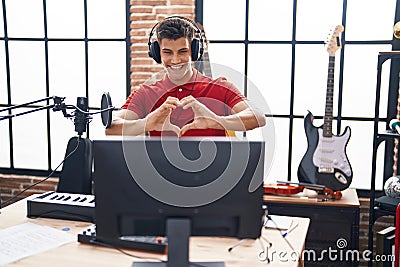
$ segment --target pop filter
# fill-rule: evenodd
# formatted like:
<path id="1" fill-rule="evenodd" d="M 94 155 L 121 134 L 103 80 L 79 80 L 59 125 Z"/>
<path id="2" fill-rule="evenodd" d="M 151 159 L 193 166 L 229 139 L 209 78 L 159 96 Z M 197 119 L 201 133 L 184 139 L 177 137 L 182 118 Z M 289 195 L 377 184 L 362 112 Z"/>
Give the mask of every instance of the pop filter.
<path id="1" fill-rule="evenodd" d="M 105 128 L 109 128 L 111 124 L 112 118 L 112 110 L 114 109 L 112 105 L 110 94 L 108 92 L 104 92 L 101 99 L 101 110 L 106 110 L 103 112 L 101 112 L 101 116 L 102 122 L 105 127 Z"/>

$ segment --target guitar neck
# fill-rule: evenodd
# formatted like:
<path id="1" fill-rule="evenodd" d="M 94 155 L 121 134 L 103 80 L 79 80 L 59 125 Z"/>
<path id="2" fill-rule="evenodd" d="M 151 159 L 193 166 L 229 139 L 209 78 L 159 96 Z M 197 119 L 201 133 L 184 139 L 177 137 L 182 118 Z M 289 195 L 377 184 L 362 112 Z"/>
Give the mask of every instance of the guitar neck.
<path id="1" fill-rule="evenodd" d="M 334 81 L 334 77 L 335 59 L 335 55 L 329 55 L 328 73 L 327 82 L 326 101 L 325 108 L 325 112 L 323 128 L 323 136 L 328 137 L 332 137 L 332 131 L 333 109 L 333 101 Z"/>

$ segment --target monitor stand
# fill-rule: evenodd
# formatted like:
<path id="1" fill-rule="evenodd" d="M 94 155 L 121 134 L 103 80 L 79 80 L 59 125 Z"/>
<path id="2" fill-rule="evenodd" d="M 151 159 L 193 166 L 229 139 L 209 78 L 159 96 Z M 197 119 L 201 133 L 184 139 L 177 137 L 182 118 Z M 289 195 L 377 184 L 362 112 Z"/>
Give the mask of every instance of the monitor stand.
<path id="1" fill-rule="evenodd" d="M 197 262 L 193 263 L 189 262 L 189 240 L 191 229 L 191 224 L 190 219 L 186 218 L 167 219 L 166 226 L 168 242 L 168 258 L 167 262 L 133 262 L 132 267 L 193 267 L 199 267 L 197 266 L 206 267 L 225 267 L 224 262 Z"/>

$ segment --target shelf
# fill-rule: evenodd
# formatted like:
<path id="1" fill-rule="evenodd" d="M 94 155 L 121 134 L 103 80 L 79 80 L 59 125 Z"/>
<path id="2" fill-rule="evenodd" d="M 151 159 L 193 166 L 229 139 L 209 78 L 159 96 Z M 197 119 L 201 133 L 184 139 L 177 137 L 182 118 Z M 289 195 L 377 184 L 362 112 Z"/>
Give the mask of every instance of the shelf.
<path id="1" fill-rule="evenodd" d="M 387 130 L 383 132 L 378 132 L 380 98 L 381 82 L 382 66 L 385 61 L 389 59 L 400 59 L 400 51 L 387 51 L 385 52 L 379 52 L 378 56 L 377 69 L 376 95 L 375 104 L 374 128 L 373 153 L 371 175 L 370 207 L 369 214 L 368 244 L 368 249 L 372 252 L 374 243 L 373 238 L 373 230 L 375 221 L 381 216 L 396 215 L 395 207 L 398 203 L 397 199 L 388 198 L 387 196 L 377 197 L 375 190 L 376 168 L 377 151 L 381 142 L 388 141 L 396 139 L 400 139 L 400 134 L 391 130 Z M 372 261 L 368 261 L 368 266 L 372 266 Z"/>
<path id="2" fill-rule="evenodd" d="M 395 215 L 397 206 L 400 202 L 400 198 L 398 198 L 390 197 L 385 195 L 378 198 L 377 198 L 375 202 L 377 203 L 376 208 L 382 210 L 380 211 L 385 211 L 389 213 L 394 216 Z"/>
<path id="3" fill-rule="evenodd" d="M 382 63 L 389 59 L 395 59 L 400 58 L 400 51 L 388 51 L 384 52 L 379 52 L 378 59 L 378 64 L 380 67 Z"/>
<path id="4" fill-rule="evenodd" d="M 379 145 L 381 142 L 390 140 L 399 139 L 400 141 L 400 134 L 397 133 L 391 130 L 385 130 L 387 131 L 375 134 L 376 139 L 377 141 L 376 146 L 380 146 Z M 376 149 L 375 147 L 374 149 Z"/>
<path id="5" fill-rule="evenodd" d="M 377 134 L 380 136 L 394 138 L 399 138 L 400 136 L 400 134 L 397 133 L 391 130 L 387 130 L 387 131 L 379 133 Z"/>
<path id="6" fill-rule="evenodd" d="M 380 54 L 378 55 L 388 55 L 393 56 L 400 55 L 400 51 L 383 51 L 378 53 Z"/>

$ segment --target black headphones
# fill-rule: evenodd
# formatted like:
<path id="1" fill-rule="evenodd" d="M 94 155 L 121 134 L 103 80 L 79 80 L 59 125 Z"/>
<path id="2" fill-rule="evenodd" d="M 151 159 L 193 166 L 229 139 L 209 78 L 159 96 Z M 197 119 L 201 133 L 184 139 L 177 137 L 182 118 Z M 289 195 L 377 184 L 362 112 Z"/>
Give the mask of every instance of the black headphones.
<path id="1" fill-rule="evenodd" d="M 200 37 L 200 39 L 193 37 L 193 39 L 191 43 L 191 57 L 193 61 L 200 60 L 203 54 L 204 48 L 204 43 L 201 32 L 196 23 L 189 19 L 184 17 L 178 16 L 172 16 L 164 18 L 164 20 L 172 18 L 179 18 L 187 21 L 193 26 L 196 31 L 196 32 Z M 153 58 L 157 63 L 161 63 L 160 48 L 158 41 L 151 42 L 151 39 L 154 33 L 154 30 L 156 27 L 160 22 L 159 22 L 153 26 L 150 33 L 148 41 L 149 50 L 148 53 L 149 57 Z"/>

